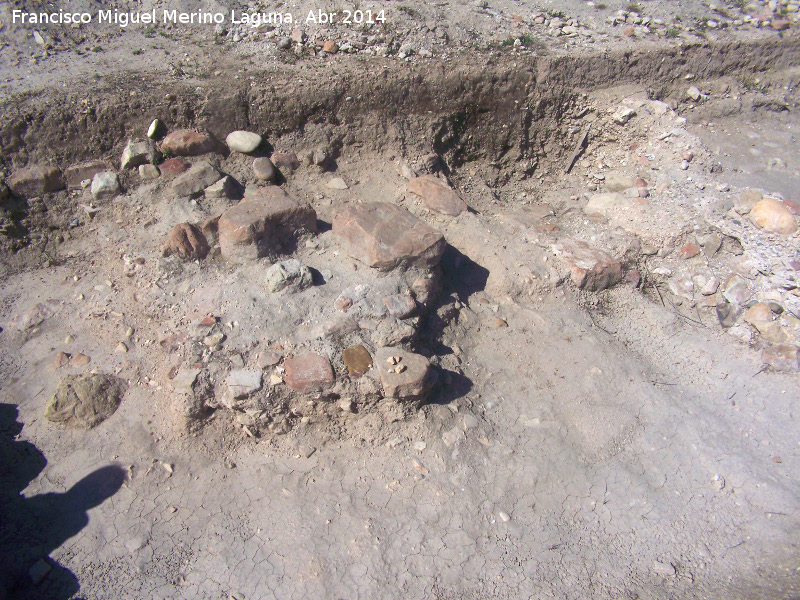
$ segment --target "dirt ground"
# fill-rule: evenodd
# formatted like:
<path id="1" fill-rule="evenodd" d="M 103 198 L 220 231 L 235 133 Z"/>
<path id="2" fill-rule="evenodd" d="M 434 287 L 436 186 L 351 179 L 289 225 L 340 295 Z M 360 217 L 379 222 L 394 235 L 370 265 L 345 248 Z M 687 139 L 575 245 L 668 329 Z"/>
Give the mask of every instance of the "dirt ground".
<path id="1" fill-rule="evenodd" d="M 3 201 L 0 278 L 0 599 L 244 598 L 641 598 L 800 598 L 800 445 L 797 348 L 800 344 L 800 237 L 758 227 L 744 197 L 773 198 L 797 218 L 800 55 L 792 2 L 710 8 L 698 2 L 571 2 L 379 3 L 394 19 L 379 31 L 311 27 L 306 43 L 277 47 L 292 28 L 67 28 L 35 29 L 8 24 L 11 9 L 39 10 L 38 3 L 6 3 L 0 15 L 0 158 L 4 181 L 30 163 L 66 168 L 83 160 L 106 159 L 119 174 L 121 193 L 98 200 L 88 186 Z M 215 236 L 203 261 L 161 255 L 174 224 L 212 221 L 258 185 L 252 159 L 294 151 L 301 162 L 276 183 L 317 214 L 317 233 L 305 233 L 283 252 L 311 268 L 314 286 L 269 294 L 263 283 L 274 256 L 239 265 L 226 259 Z M 377 201 L 395 204 L 443 234 L 448 246 L 430 277 L 442 286 L 409 317 L 388 319 L 379 299 L 411 293 L 414 271 L 379 271 L 352 257 L 332 224 L 344 208 Z M 254 155 L 226 150 L 186 160 L 208 160 L 242 186 L 231 198 L 176 194 L 166 171 L 152 181 L 117 166 L 129 138 L 143 139 L 154 117 L 169 131 L 187 127 L 224 139 L 233 130 L 257 131 L 265 140 Z M 385 397 L 374 370 L 359 378 L 346 369 L 342 350 L 358 343 L 375 355 L 384 346 L 415 352 L 429 360 L 438 380 L 421 405 Z M 89 373 L 113 374 L 126 385 L 117 411 L 92 429 L 64 427 L 44 415 L 63 377 Z M 325 392 L 295 393 L 284 384 L 286 360 L 309 350 L 329 358 L 337 383 Z M 432 171 L 447 180 L 470 209 L 453 216 L 431 210 L 409 187 L 409 178 Z M 577 241 L 601 252 L 621 273 L 608 288 L 579 282 L 568 252 Z M 187 423 L 176 390 L 178 373 L 197 366 L 210 383 L 207 414 Z M 225 399 L 227 377 L 238 368 L 260 372 L 264 385 L 238 406 Z M 337 301 L 360 284 L 371 291 L 346 322 Z M 320 52 L 315 40 L 362 43 L 354 51 Z M 777 348 L 794 348 L 794 369 L 767 357 Z M 203 3 L 202 10 L 260 8 Z M 614 24 L 608 18 L 625 9 L 630 22 Z M 734 23 L 752 13 L 768 24 Z M 765 17 L 793 23 L 777 32 Z M 61 364 L 59 353 L 91 359 Z M 737 280 L 745 299 L 728 301 Z M 741 310 L 727 321 L 720 308 Z M 769 322 L 753 318 L 759 305 Z"/>

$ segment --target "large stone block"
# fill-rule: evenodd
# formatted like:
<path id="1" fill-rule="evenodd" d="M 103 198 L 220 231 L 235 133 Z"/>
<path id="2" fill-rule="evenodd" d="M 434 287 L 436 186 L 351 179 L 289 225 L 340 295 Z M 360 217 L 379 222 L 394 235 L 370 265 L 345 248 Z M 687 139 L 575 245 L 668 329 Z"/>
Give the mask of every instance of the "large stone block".
<path id="1" fill-rule="evenodd" d="M 381 271 L 389 271 L 396 268 L 430 268 L 438 264 L 445 249 L 446 244 L 443 234 L 429 226 L 404 209 L 393 204 L 376 202 L 350 205 L 339 211 L 333 218 L 333 230 L 349 255 Z"/>
<path id="2" fill-rule="evenodd" d="M 260 188 L 247 188 L 244 199 L 236 205 L 229 208 L 219 218 L 219 238 L 221 253 L 228 260 L 235 262 L 247 262 L 272 254 L 277 254 L 292 244 L 301 232 L 316 232 L 316 212 L 310 207 L 299 203 L 279 187 L 272 186 Z"/>

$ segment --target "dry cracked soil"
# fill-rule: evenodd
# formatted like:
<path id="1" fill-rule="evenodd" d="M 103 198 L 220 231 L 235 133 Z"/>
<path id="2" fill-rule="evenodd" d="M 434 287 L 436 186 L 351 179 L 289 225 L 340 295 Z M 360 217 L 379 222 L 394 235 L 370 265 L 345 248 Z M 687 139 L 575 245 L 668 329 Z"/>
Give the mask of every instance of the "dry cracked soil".
<path id="1" fill-rule="evenodd" d="M 799 142 L 800 4 L 793 0 L 656 2 L 500 0 L 356 3 L 11 1 L 0 9 L 0 599 L 237 599 L 800 598 L 800 429 L 794 414 L 800 400 L 800 178 Z M 202 20 L 206 23 L 168 22 L 172 10 Z M 64 13 L 89 14 L 89 23 L 67 24 Z"/>

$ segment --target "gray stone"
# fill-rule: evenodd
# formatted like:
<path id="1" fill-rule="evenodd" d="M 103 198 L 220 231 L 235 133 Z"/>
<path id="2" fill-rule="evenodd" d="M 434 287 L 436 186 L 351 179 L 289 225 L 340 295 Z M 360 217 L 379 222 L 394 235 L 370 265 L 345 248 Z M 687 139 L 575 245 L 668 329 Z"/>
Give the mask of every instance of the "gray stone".
<path id="1" fill-rule="evenodd" d="M 118 177 L 116 173 L 109 171 L 104 171 L 95 174 L 92 180 L 91 189 L 92 196 L 96 200 L 103 200 L 112 198 L 120 193 L 120 185 Z"/>
<path id="2" fill-rule="evenodd" d="M 226 143 L 232 151 L 243 153 L 249 153 L 254 151 L 262 142 L 262 137 L 255 133 L 244 131 L 233 131 L 226 138 Z"/>
<path id="3" fill-rule="evenodd" d="M 205 188 L 204 193 L 205 197 L 209 199 L 231 199 L 235 196 L 237 189 L 236 181 L 231 177 L 226 175 L 215 183 Z"/>
<path id="4" fill-rule="evenodd" d="M 151 140 L 137 140 L 129 139 L 128 143 L 123 151 L 121 159 L 121 169 L 134 168 L 146 163 L 154 163 L 156 157 L 155 148 Z"/>
<path id="5" fill-rule="evenodd" d="M 235 399 L 243 399 L 262 388 L 262 372 L 253 370 L 238 369 L 230 372 L 226 381 L 230 395 Z"/>
<path id="6" fill-rule="evenodd" d="M 276 175 L 276 171 L 275 167 L 268 157 L 259 157 L 254 160 L 253 165 L 253 172 L 258 180 L 268 182 L 273 182 Z"/>
<path id="7" fill-rule="evenodd" d="M 292 292 L 298 292 L 308 288 L 313 284 L 313 279 L 312 274 L 309 268 L 296 259 L 289 259 L 273 265 L 268 269 L 265 278 L 265 286 L 268 292 L 274 293 L 286 289 Z"/>
<path id="8" fill-rule="evenodd" d="M 200 192 L 219 180 L 222 176 L 215 166 L 208 162 L 203 160 L 195 164 L 187 171 L 176 177 L 172 184 L 172 189 L 176 196 L 189 196 Z"/>
<path id="9" fill-rule="evenodd" d="M 392 346 L 408 342 L 415 336 L 416 332 L 414 328 L 409 324 L 394 317 L 390 317 L 379 322 L 371 337 L 372 341 L 378 346 Z"/>
<path id="10" fill-rule="evenodd" d="M 108 418 L 117 410 L 127 386 L 123 380 L 115 376 L 89 373 L 80 375 L 69 375 L 61 381 L 54 395 L 48 404 L 45 415 L 48 420 L 62 424 L 69 427 L 86 428 L 93 428 Z"/>

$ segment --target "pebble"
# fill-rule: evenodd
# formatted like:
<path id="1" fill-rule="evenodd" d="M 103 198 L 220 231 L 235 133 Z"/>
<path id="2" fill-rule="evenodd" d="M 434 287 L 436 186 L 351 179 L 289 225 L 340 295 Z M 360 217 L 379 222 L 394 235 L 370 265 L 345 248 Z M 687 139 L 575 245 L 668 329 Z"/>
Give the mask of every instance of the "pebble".
<path id="1" fill-rule="evenodd" d="M 255 133 L 244 131 L 232 131 L 226 138 L 226 143 L 232 151 L 243 153 L 252 153 L 262 142 L 262 137 Z"/>
<path id="2" fill-rule="evenodd" d="M 80 367 L 87 366 L 91 361 L 91 357 L 81 353 L 74 355 L 70 360 L 70 367 Z"/>
<path id="3" fill-rule="evenodd" d="M 125 343 L 121 342 L 119 342 L 115 348 L 114 352 L 117 354 L 121 354 L 126 353 L 128 352 L 128 348 Z"/>
<path id="4" fill-rule="evenodd" d="M 159 168 L 154 165 L 148 163 L 148 164 L 139 165 L 138 169 L 140 177 L 145 180 L 152 180 L 156 179 L 160 176 L 160 172 Z"/>
<path id="5" fill-rule="evenodd" d="M 124 170 L 130 168 L 135 168 L 143 164 L 155 162 L 155 147 L 150 139 L 144 140 L 139 140 L 129 139 L 127 144 L 123 151 L 121 158 L 121 168 Z"/>
<path id="6" fill-rule="evenodd" d="M 273 182 L 276 176 L 276 171 L 275 167 L 268 157 L 259 157 L 254 160 L 252 167 L 255 175 L 260 181 Z"/>
<path id="7" fill-rule="evenodd" d="M 147 137 L 151 139 L 157 139 L 160 135 L 163 130 L 163 126 L 162 122 L 158 119 L 154 119 L 151 123 L 148 129 L 147 133 Z"/>
<path id="8" fill-rule="evenodd" d="M 335 177 L 326 182 L 326 187 L 333 189 L 339 190 L 343 190 L 348 189 L 348 186 L 344 180 L 340 177 Z"/>

